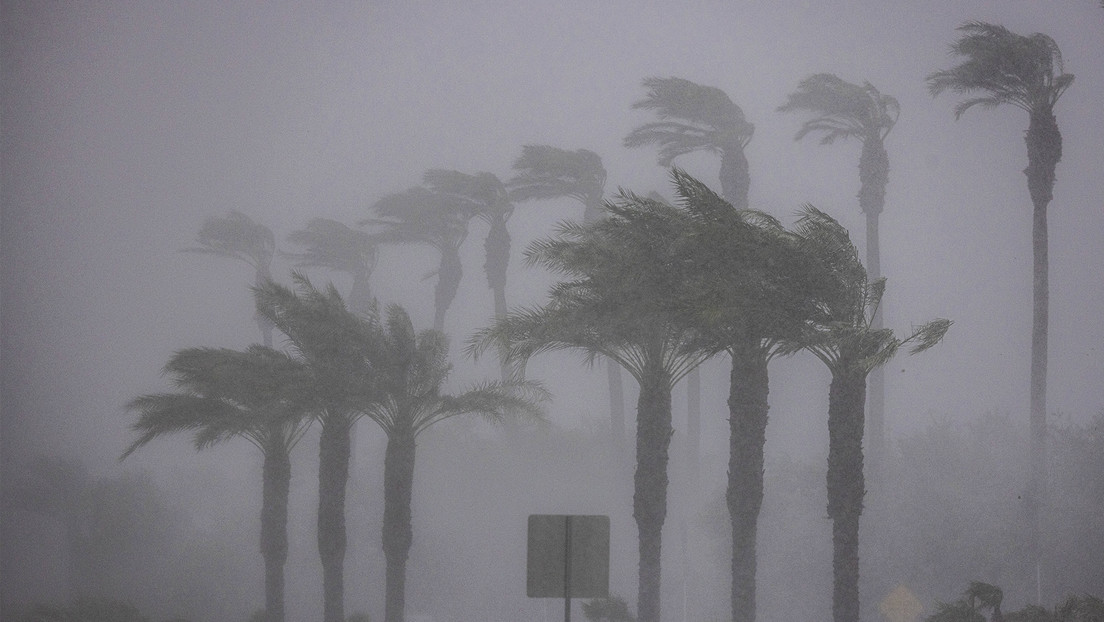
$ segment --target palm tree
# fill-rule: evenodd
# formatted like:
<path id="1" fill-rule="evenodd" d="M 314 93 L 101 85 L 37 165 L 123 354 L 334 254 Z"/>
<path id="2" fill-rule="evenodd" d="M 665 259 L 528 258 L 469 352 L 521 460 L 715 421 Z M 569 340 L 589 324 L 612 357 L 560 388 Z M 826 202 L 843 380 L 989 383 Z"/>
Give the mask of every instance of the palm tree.
<path id="1" fill-rule="evenodd" d="M 261 551 L 265 565 L 265 619 L 274 622 L 284 621 L 284 568 L 287 558 L 287 507 L 290 482 L 290 452 L 308 426 L 308 376 L 304 365 L 284 353 L 254 344 L 244 351 L 218 348 L 190 348 L 175 353 L 164 368 L 177 387 L 177 392 L 143 395 L 131 401 L 126 408 L 139 414 L 131 428 L 139 435 L 122 454 L 121 460 L 159 436 L 179 432 L 193 432 L 196 450 L 202 449 L 235 437 L 244 437 L 259 449 L 263 456 L 263 495 L 261 518 Z"/>
<path id="2" fill-rule="evenodd" d="M 372 360 L 377 320 L 375 306 L 371 303 L 360 313 L 348 310 L 342 298 L 332 285 L 321 291 L 315 288 L 306 277 L 293 272 L 295 291 L 270 280 L 254 289 L 258 312 L 283 332 L 312 372 L 312 392 L 315 397 L 317 418 L 321 426 L 319 445 L 317 536 L 320 559 L 323 568 L 324 620 L 328 622 L 344 622 L 344 561 L 347 543 L 345 509 L 351 457 L 351 440 L 356 421 L 368 411 L 379 397 Z"/>
<path id="3" fill-rule="evenodd" d="M 833 621 L 838 622 L 856 622 L 859 618 L 859 579 L 858 534 L 865 492 L 862 441 L 864 431 L 866 380 L 872 370 L 888 362 L 902 346 L 912 343 L 911 354 L 931 348 L 942 339 L 952 322 L 944 319 L 934 320 L 917 328 L 905 339 L 897 338 L 891 329 L 873 329 L 872 320 L 884 294 L 885 278 L 870 282 L 846 230 L 828 215 L 807 205 L 796 227 L 800 249 L 812 258 L 813 279 L 820 284 L 812 293 L 819 313 L 808 321 L 802 335 L 788 346 L 789 350 L 805 349 L 819 358 L 831 372 L 828 421 L 829 441 L 827 478 L 828 514 L 833 523 Z"/>
<path id="4" fill-rule="evenodd" d="M 658 164 L 668 168 L 678 156 L 698 151 L 709 151 L 721 155 L 720 180 L 723 197 L 738 209 L 747 209 L 750 181 L 749 166 L 744 150 L 753 136 L 754 126 L 745 119 L 743 111 L 721 89 L 701 85 L 679 78 L 651 78 L 644 79 L 643 84 L 649 90 L 646 98 L 633 104 L 633 108 L 655 110 L 661 120 L 635 128 L 623 141 L 629 148 L 655 144 L 660 146 Z M 691 466 L 691 481 L 696 487 L 700 449 L 700 373 L 696 370 L 687 376 L 688 461 Z"/>
<path id="5" fill-rule="evenodd" d="M 405 191 L 382 198 L 373 205 L 372 210 L 381 218 L 369 219 L 361 222 L 383 226 L 384 230 L 377 235 L 381 243 L 409 243 L 428 244 L 440 253 L 440 261 L 438 269 L 426 277 L 437 275 L 438 279 L 435 289 L 435 311 L 434 328 L 443 332 L 446 313 L 458 290 L 462 275 L 462 267 L 459 252 L 459 248 L 467 237 L 469 221 L 478 215 L 480 206 L 469 200 L 461 200 L 456 196 L 440 192 L 424 187 L 414 187 Z"/>
<path id="6" fill-rule="evenodd" d="M 1045 475 L 1047 354 L 1049 293 L 1047 208 L 1052 198 L 1056 166 L 1062 156 L 1062 140 L 1054 113 L 1054 106 L 1075 77 L 1064 72 L 1061 52 L 1053 38 L 1040 33 L 1024 36 L 1013 33 L 1002 26 L 979 22 L 968 22 L 957 29 L 963 34 L 951 47 L 952 55 L 964 58 L 958 66 L 930 74 L 927 79 L 930 92 L 935 96 L 947 90 L 969 97 L 954 107 L 956 120 L 974 106 L 989 108 L 1010 104 L 1028 112 L 1029 124 L 1025 138 L 1028 154 L 1028 165 L 1025 171 L 1033 207 L 1032 247 L 1033 251 L 1033 309 L 1030 382 L 1031 476 L 1025 498 L 1029 526 L 1029 548 L 1038 570 L 1040 566 L 1039 509 L 1044 492 Z"/>
<path id="7" fill-rule="evenodd" d="M 513 212 L 514 207 L 510 200 L 506 187 L 495 175 L 485 172 L 471 175 L 449 170 L 434 169 L 426 172 L 424 178 L 426 185 L 434 191 L 455 197 L 459 205 L 474 204 L 477 216 L 489 225 L 489 231 L 485 240 L 485 261 L 484 268 L 488 283 L 494 298 L 494 313 L 496 318 L 504 316 L 507 311 L 506 288 L 511 242 L 507 222 Z M 501 360 L 501 380 L 506 383 L 511 376 L 510 368 Z"/>
<path id="8" fill-rule="evenodd" d="M 879 217 L 884 208 L 886 187 L 888 182 L 889 163 L 884 141 L 898 119 L 900 107 L 896 99 L 879 91 L 868 82 L 858 85 L 847 82 L 832 74 L 814 74 L 802 81 L 795 92 L 790 94 L 786 104 L 777 108 L 781 112 L 803 111 L 812 115 L 796 134 L 795 141 L 815 132 L 822 132 L 821 145 L 831 145 L 838 139 L 857 139 L 862 146 L 859 164 L 860 189 L 859 206 L 865 216 L 866 232 L 866 267 L 872 281 L 882 277 L 880 267 Z M 885 439 L 884 422 L 884 370 L 879 368 L 870 373 L 867 418 L 871 440 L 870 444 L 872 465 L 876 471 L 883 461 Z M 883 327 L 882 315 L 879 308 L 871 325 L 875 330 Z"/>
<path id="9" fill-rule="evenodd" d="M 518 173 L 507 183 L 512 201 L 520 201 L 572 197 L 584 206 L 582 221 L 586 225 L 601 218 L 607 174 L 600 157 L 594 152 L 584 149 L 570 151 L 546 145 L 525 145 L 521 156 L 514 163 L 513 167 Z M 610 419 L 611 433 L 615 446 L 619 448 L 623 446 L 625 434 L 625 413 L 622 380 L 620 366 L 607 360 L 607 378 L 610 396 Z"/>
<path id="10" fill-rule="evenodd" d="M 211 217 L 204 222 L 197 236 L 198 247 L 183 249 L 184 252 L 211 254 L 243 261 L 255 270 L 255 286 L 271 278 L 270 268 L 272 259 L 276 249 L 275 238 L 271 230 L 263 224 L 257 223 L 241 212 L 231 210 L 226 217 Z M 263 342 L 266 347 L 272 347 L 272 326 L 259 315 L 255 317 L 263 336 Z"/>
<path id="11" fill-rule="evenodd" d="M 804 255 L 795 251 L 795 237 L 785 232 L 778 221 L 758 211 L 737 210 L 698 181 L 675 168 L 672 174 L 681 204 L 691 218 L 695 253 L 690 281 L 696 296 L 687 300 L 692 323 L 701 329 L 717 351 L 726 351 L 731 358 L 729 403 L 730 451 L 726 497 L 732 531 L 731 588 L 732 620 L 755 620 L 757 523 L 763 499 L 764 477 L 764 452 L 768 414 L 768 364 L 787 340 L 797 340 L 803 322 L 812 315 L 811 274 Z"/>
<path id="12" fill-rule="evenodd" d="M 442 389 L 450 371 L 447 338 L 441 331 L 433 330 L 416 332 L 406 312 L 396 304 L 388 308 L 385 326 L 380 327 L 379 348 L 373 369 L 378 376 L 381 398 L 372 405 L 367 415 L 380 425 L 387 437 L 384 472 L 385 502 L 382 540 L 386 563 L 385 622 L 402 622 L 404 615 L 406 564 L 413 537 L 411 500 L 414 477 L 416 444 L 417 436 L 440 421 L 464 414 L 480 414 L 492 421 L 501 421 L 511 414 L 541 415 L 536 403 L 545 398 L 542 389 L 529 383 L 510 385 L 486 382 L 457 395 L 443 394 Z"/>
<path id="13" fill-rule="evenodd" d="M 643 85 L 649 90 L 645 99 L 633 104 L 634 109 L 655 110 L 661 120 L 643 125 L 633 130 L 624 140 L 624 145 L 631 148 L 654 144 L 660 145 L 659 164 L 668 168 L 676 157 L 697 151 L 709 151 L 721 155 L 720 179 L 723 197 L 739 210 L 748 207 L 749 171 L 744 149 L 752 138 L 754 126 L 746 120 L 742 110 L 720 89 L 697 84 L 687 80 L 673 77 L 665 78 L 652 77 L 643 80 Z"/>
<path id="14" fill-rule="evenodd" d="M 349 227 L 337 221 L 323 218 L 313 218 L 305 228 L 291 233 L 288 237 L 289 241 L 304 248 L 302 253 L 287 253 L 296 260 L 299 267 L 321 267 L 349 274 L 352 278 L 352 284 L 347 296 L 349 306 L 357 313 L 368 313 L 372 303 L 370 279 L 378 259 L 378 242 L 369 233 Z"/>
<path id="15" fill-rule="evenodd" d="M 609 217 L 586 225 L 562 222 L 555 237 L 535 242 L 527 249 L 526 260 L 531 265 L 541 265 L 563 275 L 568 279 L 553 286 L 548 304 L 538 308 L 515 311 L 475 335 L 469 351 L 476 355 L 492 345 L 508 349 L 511 357 L 524 360 L 540 352 L 565 349 L 582 350 L 590 361 L 600 354 L 620 364 L 638 381 L 640 389 L 637 408 L 636 470 L 634 477 L 633 515 L 638 528 L 639 554 L 638 613 L 642 622 L 659 620 L 661 531 L 666 517 L 668 448 L 671 436 L 671 390 L 675 383 L 708 356 L 691 329 L 679 320 L 687 254 L 686 219 L 680 210 L 667 204 L 624 192 L 616 200 L 605 203 Z"/>

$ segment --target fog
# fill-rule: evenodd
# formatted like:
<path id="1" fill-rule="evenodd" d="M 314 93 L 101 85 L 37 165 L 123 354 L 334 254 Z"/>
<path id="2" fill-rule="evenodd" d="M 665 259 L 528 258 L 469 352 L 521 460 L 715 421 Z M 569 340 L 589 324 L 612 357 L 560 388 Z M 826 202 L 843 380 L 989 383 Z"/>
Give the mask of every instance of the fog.
<path id="1" fill-rule="evenodd" d="M 379 198 L 420 184 L 425 170 L 490 171 L 505 181 L 524 144 L 595 151 L 608 172 L 607 197 L 622 188 L 671 196 L 669 171 L 657 165 L 654 148 L 625 149 L 625 134 L 655 116 L 633 108 L 645 78 L 675 76 L 724 90 L 756 127 L 749 146 L 750 205 L 791 224 L 802 203 L 813 203 L 842 222 L 862 251 L 864 224 L 857 202 L 859 145 L 792 140 L 803 118 L 776 112 L 803 77 L 826 71 L 898 98 L 901 117 L 886 141 L 891 171 L 881 226 L 881 267 L 888 280 L 884 322 L 901 333 L 936 316 L 955 321 L 944 342 L 923 355 L 896 357 L 886 368 L 886 419 L 898 488 L 867 497 L 862 546 L 864 613 L 877 620 L 876 604 L 896 585 L 909 585 L 931 614 L 935 602 L 953 600 L 971 579 L 1003 584 L 1008 609 L 1077 592 L 1104 595 L 1104 524 L 1068 524 L 1103 499 L 1104 461 L 1065 465 L 1079 440 L 1054 441 L 1053 473 L 1076 474 L 1052 485 L 1054 519 L 1044 537 L 1055 560 L 1040 589 L 1026 570 L 1011 566 L 1017 497 L 1026 465 L 1032 279 L 1031 206 L 1025 182 L 1027 114 L 1013 107 L 971 110 L 956 122 L 953 95 L 930 97 L 924 77 L 954 64 L 947 51 L 960 24 L 973 19 L 1053 36 L 1076 80 L 1055 107 L 1064 147 L 1050 210 L 1050 331 L 1047 409 L 1055 426 L 1098 440 L 1104 372 L 1104 122 L 1104 7 L 1094 0 L 878 2 L 465 2 L 461 3 L 49 3 L 3 2 L 0 221 L 0 463 L 4 485 L 33 474 L 42 455 L 75 460 L 84 486 L 131 490 L 161 528 L 93 572 L 100 582 L 74 577 L 60 522 L 29 511 L 4 509 L 2 600 L 5 613 L 31 602 L 66 602 L 80 584 L 132 601 L 156 618 L 244 620 L 264 603 L 258 537 L 260 455 L 238 440 L 196 454 L 185 436 L 158 440 L 119 463 L 134 417 L 123 406 L 138 395 L 171 389 L 160 370 L 175 350 L 199 346 L 241 348 L 259 341 L 248 265 L 186 252 L 205 220 L 237 210 L 274 230 L 279 249 L 295 250 L 286 237 L 317 216 L 355 225 Z M 507 430 L 460 418 L 420 436 L 406 614 L 437 620 L 554 619 L 559 603 L 525 598 L 525 516 L 535 513 L 609 514 L 612 528 L 611 590 L 632 602 L 636 594 L 636 528 L 632 518 L 632 460 L 609 448 L 606 371 L 569 352 L 533 358 L 527 373 L 552 391 L 545 427 Z M 759 619 L 826 619 L 831 610 L 831 527 L 823 512 L 829 372 L 810 355 L 772 362 L 764 512 L 760 518 Z M 664 535 L 664 620 L 727 618 L 725 481 L 728 446 L 728 360 L 720 356 L 704 365 L 701 482 L 692 494 L 684 458 L 686 391 L 675 387 L 670 501 Z M 382 489 L 383 435 L 361 421 L 349 490 L 346 610 L 383 619 Z M 288 620 L 317 619 L 322 599 L 314 520 L 317 497 L 317 432 L 292 452 Z M 483 265 L 486 225 L 476 220 L 461 251 L 464 277 L 447 318 L 454 368 L 449 387 L 497 376 L 496 360 L 464 358 L 463 345 L 494 316 Z M 510 307 L 540 304 L 554 278 L 522 262 L 524 246 L 583 213 L 577 201 L 559 199 L 518 203 L 508 225 L 513 242 L 507 294 Z M 432 327 L 435 254 L 425 247 L 384 247 L 371 286 L 380 302 L 403 304 L 419 329 Z M 718 190 L 717 157 L 695 153 L 675 163 Z M 310 278 L 348 290 L 349 277 L 312 268 Z M 287 282 L 294 262 L 277 254 L 272 276 Z M 636 384 L 625 374 L 630 422 Z"/>

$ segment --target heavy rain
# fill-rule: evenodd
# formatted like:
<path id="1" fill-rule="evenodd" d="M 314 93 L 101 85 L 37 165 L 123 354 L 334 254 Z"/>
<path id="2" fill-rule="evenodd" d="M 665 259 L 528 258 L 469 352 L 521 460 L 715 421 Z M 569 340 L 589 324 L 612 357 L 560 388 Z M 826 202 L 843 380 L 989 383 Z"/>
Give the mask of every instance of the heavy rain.
<path id="1" fill-rule="evenodd" d="M 746 0 L 505 2 L 3 2 L 0 17 L 0 619 L 183 622 L 626 620 L 681 622 L 807 620 L 842 622 L 1088 621 L 1104 619 L 1104 130 L 1104 4 L 1096 0 L 750 2 Z M 600 589 L 568 599 L 530 595 L 536 516 L 604 517 Z"/>

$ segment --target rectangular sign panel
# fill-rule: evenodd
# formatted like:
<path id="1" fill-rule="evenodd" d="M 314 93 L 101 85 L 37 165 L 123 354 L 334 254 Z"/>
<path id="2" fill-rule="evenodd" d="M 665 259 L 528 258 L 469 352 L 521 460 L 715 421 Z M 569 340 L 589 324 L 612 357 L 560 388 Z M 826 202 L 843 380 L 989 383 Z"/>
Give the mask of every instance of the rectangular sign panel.
<path id="1" fill-rule="evenodd" d="M 589 598 L 607 597 L 609 580 L 609 517 L 597 515 L 529 515 L 528 520 L 527 589 L 528 597 Z M 570 593 L 565 593 L 566 584 L 570 584 Z M 564 563 L 569 557 L 570 565 Z"/>

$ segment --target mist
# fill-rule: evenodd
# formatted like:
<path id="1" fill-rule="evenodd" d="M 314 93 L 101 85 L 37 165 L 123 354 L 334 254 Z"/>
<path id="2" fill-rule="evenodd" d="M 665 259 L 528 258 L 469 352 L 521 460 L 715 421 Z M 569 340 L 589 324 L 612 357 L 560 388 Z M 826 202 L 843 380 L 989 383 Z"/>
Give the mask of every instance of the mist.
<path id="1" fill-rule="evenodd" d="M 176 350 L 196 347 L 243 348 L 260 341 L 248 265 L 188 252 L 205 221 L 237 210 L 275 233 L 274 280 L 289 283 L 298 249 L 287 237 L 317 217 L 357 227 L 380 199 L 422 184 L 426 170 L 488 171 L 507 181 L 524 144 L 591 150 L 603 158 L 607 199 L 621 189 L 673 197 L 669 169 L 657 165 L 655 148 L 625 148 L 624 136 L 656 116 L 631 106 L 645 96 L 643 78 L 676 76 L 725 91 L 756 128 L 745 150 L 751 177 L 749 205 L 791 225 L 805 202 L 833 215 L 865 251 L 856 141 L 793 140 L 803 119 L 776 111 L 804 77 L 825 71 L 896 97 L 901 115 L 886 140 L 890 169 L 881 229 L 881 272 L 887 277 L 884 322 L 899 333 L 938 316 L 955 321 L 942 344 L 918 356 L 899 355 L 886 366 L 887 489 L 869 483 L 860 543 L 863 619 L 881 619 L 876 605 L 899 584 L 916 593 L 929 615 L 976 579 L 1002 586 L 1008 611 L 1032 602 L 1050 607 L 1069 594 L 1104 594 L 1104 525 L 1100 521 L 1104 411 L 1104 180 L 1100 166 L 1104 135 L 1104 9 L 1094 0 L 967 2 L 564 2 L 553 5 L 485 1 L 449 5 L 433 2 L 308 4 L 3 2 L 0 132 L 0 480 L 3 484 L 0 613 L 5 619 L 36 603 L 64 604 L 82 593 L 130 601 L 151 619 L 246 620 L 263 605 L 264 574 L 258 547 L 262 460 L 239 439 L 196 453 L 186 435 L 156 440 L 120 463 L 135 417 L 124 406 L 138 396 L 172 389 L 161 369 Z M 534 356 L 526 373 L 551 391 L 543 425 L 495 426 L 475 418 L 450 420 L 419 437 L 406 601 L 407 620 L 554 619 L 561 603 L 525 597 L 525 521 L 528 514 L 603 514 L 611 516 L 611 590 L 635 607 L 637 561 L 632 449 L 611 444 L 605 361 L 590 364 L 577 352 Z M 953 63 L 948 51 L 958 26 L 973 19 L 1054 38 L 1075 81 L 1054 108 L 1064 142 L 1050 209 L 1049 496 L 1043 540 L 1051 570 L 1041 581 L 1017 562 L 1027 451 L 1032 284 L 1031 204 L 1024 178 L 1026 113 L 1010 106 L 953 116 L 954 96 L 931 97 L 924 77 Z M 759 521 L 759 619 L 826 619 L 832 606 L 831 525 L 824 512 L 829 372 L 814 357 L 801 353 L 772 361 L 763 508 Z M 727 620 L 730 537 L 724 497 L 728 450 L 729 360 L 721 355 L 703 364 L 699 482 L 686 462 L 686 387 L 676 386 L 667 515 L 663 533 L 663 620 Z M 355 432 L 347 504 L 345 611 L 383 620 L 385 558 L 380 544 L 385 436 L 368 420 Z M 318 431 L 313 428 L 292 452 L 286 579 L 287 620 L 319 619 L 323 595 L 314 522 L 318 496 Z M 464 274 L 443 326 L 451 342 L 449 389 L 499 376 L 496 357 L 466 358 L 463 347 L 496 313 L 484 269 L 487 224 L 475 218 L 459 252 Z M 506 294 L 510 309 L 542 304 L 557 276 L 523 264 L 525 246 L 584 214 L 578 200 L 517 201 L 507 226 L 512 240 Z M 380 304 L 401 303 L 418 329 L 432 328 L 438 255 L 425 245 L 384 245 L 370 283 Z M 28 482 L 44 491 L 81 490 L 79 507 L 18 504 L 13 490 Z M 696 152 L 674 162 L 719 192 L 717 156 Z M 350 291 L 348 274 L 303 267 L 313 283 Z M 67 542 L 66 515 L 103 530 Z M 637 386 L 623 373 L 630 440 Z"/>

